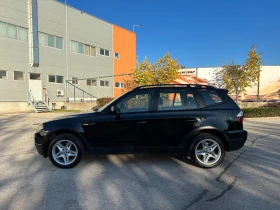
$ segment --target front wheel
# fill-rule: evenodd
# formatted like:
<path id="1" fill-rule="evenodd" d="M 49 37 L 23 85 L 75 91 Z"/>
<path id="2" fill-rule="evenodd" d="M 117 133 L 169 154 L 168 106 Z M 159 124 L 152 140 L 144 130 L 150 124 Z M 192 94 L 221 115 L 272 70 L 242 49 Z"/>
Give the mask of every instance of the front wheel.
<path id="1" fill-rule="evenodd" d="M 189 153 L 192 160 L 192 161 L 201 167 L 208 168 L 216 167 L 218 165 L 222 162 L 225 155 L 225 150 L 223 142 L 216 136 L 211 134 L 200 134 L 193 139 L 190 146 L 190 153 Z"/>
<path id="2" fill-rule="evenodd" d="M 80 161 L 83 155 L 84 149 L 83 145 L 79 139 L 75 136 L 70 134 L 61 134 L 63 135 L 56 136 L 52 141 L 49 147 L 48 152 L 49 157 L 52 163 L 56 166 L 60 168 L 71 168 L 77 165 Z"/>

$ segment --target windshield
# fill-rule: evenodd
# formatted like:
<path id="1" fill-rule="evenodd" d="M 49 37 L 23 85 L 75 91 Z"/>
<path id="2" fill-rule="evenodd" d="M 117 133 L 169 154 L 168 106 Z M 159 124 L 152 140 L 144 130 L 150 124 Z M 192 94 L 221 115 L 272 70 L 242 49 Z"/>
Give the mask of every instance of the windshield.
<path id="1" fill-rule="evenodd" d="M 122 94 L 118 97 L 113 100 L 99 109 L 98 108 L 97 112 L 101 112 L 111 105 L 112 104 L 118 99 L 124 95 L 128 93 L 124 93 Z"/>

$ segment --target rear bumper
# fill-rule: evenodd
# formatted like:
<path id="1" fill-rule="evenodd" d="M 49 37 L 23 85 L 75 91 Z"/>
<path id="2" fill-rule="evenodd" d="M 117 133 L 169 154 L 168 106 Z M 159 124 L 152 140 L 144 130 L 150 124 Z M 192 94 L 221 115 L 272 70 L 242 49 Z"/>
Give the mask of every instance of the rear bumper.
<path id="1" fill-rule="evenodd" d="M 247 139 L 247 136 L 248 134 L 246 130 L 233 130 L 235 131 L 230 131 L 226 134 L 228 138 L 227 152 L 228 151 L 232 151 L 237 150 L 243 147 Z"/>

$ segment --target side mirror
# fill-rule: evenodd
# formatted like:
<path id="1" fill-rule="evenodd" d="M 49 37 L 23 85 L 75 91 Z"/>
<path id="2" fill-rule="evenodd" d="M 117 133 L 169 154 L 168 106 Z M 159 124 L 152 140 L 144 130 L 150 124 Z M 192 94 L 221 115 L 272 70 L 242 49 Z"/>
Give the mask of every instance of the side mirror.
<path id="1" fill-rule="evenodd" d="M 120 112 L 120 111 L 116 106 L 112 106 L 111 108 L 111 112 L 115 114 L 119 114 Z"/>

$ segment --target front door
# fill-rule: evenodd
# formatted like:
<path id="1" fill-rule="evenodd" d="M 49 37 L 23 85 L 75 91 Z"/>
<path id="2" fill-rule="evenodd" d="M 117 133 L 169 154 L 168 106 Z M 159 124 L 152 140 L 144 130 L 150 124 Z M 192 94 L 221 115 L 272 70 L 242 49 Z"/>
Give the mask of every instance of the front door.
<path id="1" fill-rule="evenodd" d="M 151 115 L 150 111 L 151 107 L 152 95 L 151 91 L 141 91 L 129 95 L 121 101 L 115 105 L 119 113 L 113 113 L 109 112 L 101 113 L 99 120 L 93 122 L 89 122 L 88 128 L 86 130 L 86 135 L 90 142 L 91 146 L 98 147 L 129 147 L 133 149 L 137 147 L 146 146 L 151 136 L 149 126 L 149 120 Z"/>
<path id="2" fill-rule="evenodd" d="M 30 73 L 29 78 L 29 91 L 37 101 L 43 100 L 42 99 L 42 84 L 41 75 L 36 73 Z"/>

